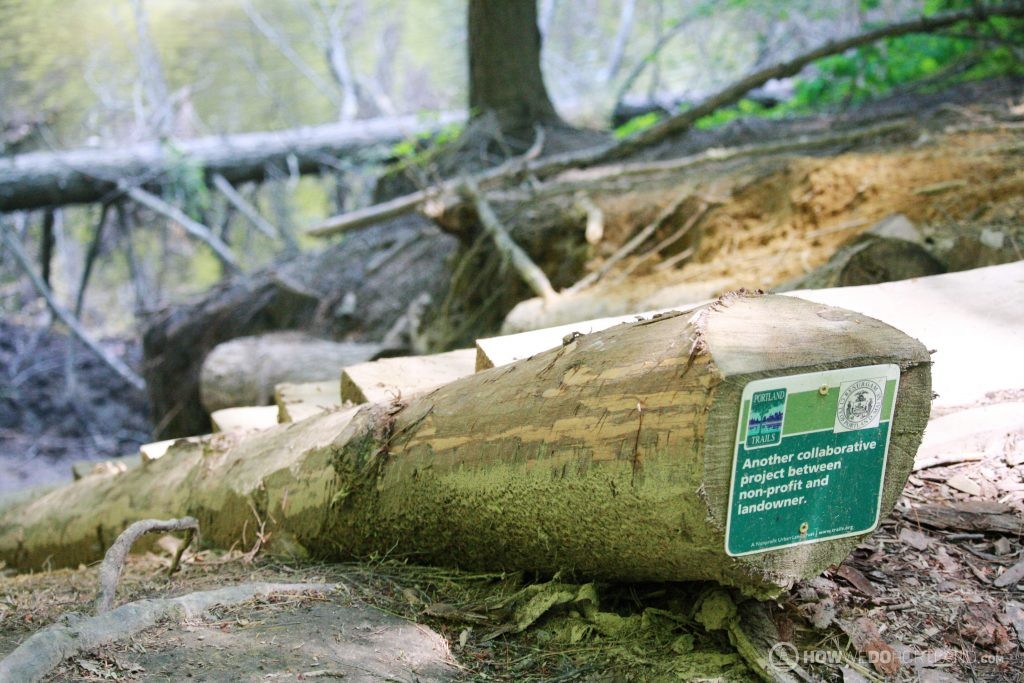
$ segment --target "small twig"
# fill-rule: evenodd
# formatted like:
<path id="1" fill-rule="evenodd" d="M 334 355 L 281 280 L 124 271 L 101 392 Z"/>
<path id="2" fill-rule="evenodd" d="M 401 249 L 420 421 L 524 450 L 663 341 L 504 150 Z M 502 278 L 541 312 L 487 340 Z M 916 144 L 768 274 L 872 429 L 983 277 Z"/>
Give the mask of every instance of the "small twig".
<path id="1" fill-rule="evenodd" d="M 218 173 L 212 176 L 213 184 L 235 208 L 251 222 L 259 231 L 272 240 L 277 240 L 279 236 L 277 229 L 262 216 L 255 207 L 244 198 L 231 184 L 224 176 Z"/>
<path id="2" fill-rule="evenodd" d="M 100 592 L 96 602 L 96 613 L 101 614 L 111 609 L 113 605 L 117 584 L 123 570 L 126 557 L 135 541 L 145 533 L 177 531 L 188 529 L 190 532 L 171 566 L 176 568 L 181 553 L 199 530 L 198 521 L 192 517 L 185 517 L 180 519 L 164 520 L 149 519 L 135 522 L 121 533 L 105 554 L 99 570 Z"/>
<path id="3" fill-rule="evenodd" d="M 585 212 L 586 216 L 585 239 L 588 244 L 595 245 L 599 243 L 603 239 L 604 233 L 604 217 L 603 212 L 585 192 L 578 192 L 576 198 L 576 204 Z"/>
<path id="4" fill-rule="evenodd" d="M 0 223 L 0 238 L 29 278 L 36 291 L 42 296 L 51 310 L 71 331 L 84 344 L 121 377 L 138 390 L 145 389 L 145 381 L 121 361 L 106 351 L 94 340 L 87 333 L 76 318 L 56 301 L 52 292 L 32 268 L 30 259 L 16 238 L 11 234 L 6 226 Z"/>
<path id="5" fill-rule="evenodd" d="M 102 242 L 102 237 L 111 203 L 102 203 L 100 216 L 86 254 L 82 273 L 76 298 L 74 313 L 75 317 L 80 317 L 84 302 L 84 296 L 94 265 L 99 253 Z"/>
<path id="6" fill-rule="evenodd" d="M 191 235 L 208 245 L 222 262 L 232 270 L 236 271 L 240 269 L 236 259 L 228 246 L 206 226 L 192 219 L 179 209 L 169 204 L 158 197 L 137 187 L 133 187 L 122 181 L 118 184 L 118 188 L 134 201 L 179 224 Z"/>
<path id="7" fill-rule="evenodd" d="M 687 193 L 682 195 L 661 211 L 657 217 L 609 258 L 596 270 L 583 278 L 569 288 L 567 292 L 577 292 L 594 284 L 607 274 L 616 264 L 634 252 L 675 214 L 683 203 L 691 196 Z"/>
<path id="8" fill-rule="evenodd" d="M 679 229 L 646 252 L 635 259 L 615 278 L 616 282 L 628 277 L 637 267 L 669 246 L 673 244 L 689 233 L 700 221 L 706 214 L 713 203 L 703 202 L 698 210 L 693 213 Z M 692 247 L 681 253 L 689 252 L 688 256 L 694 252 Z"/>
<path id="9" fill-rule="evenodd" d="M 544 272 L 534 263 L 526 253 L 511 237 L 488 202 L 483 196 L 478 185 L 474 179 L 467 177 L 462 180 L 459 192 L 473 203 L 484 228 L 503 257 L 509 260 L 513 267 L 536 294 L 549 302 L 558 296 Z"/>
<path id="10" fill-rule="evenodd" d="M 660 263 L 655 266 L 655 271 L 663 271 L 672 269 L 679 263 L 692 256 L 695 251 L 694 247 L 689 247 L 668 259 Z"/>
<path id="11" fill-rule="evenodd" d="M 314 237 L 325 237 L 374 224 L 380 221 L 414 211 L 423 204 L 451 193 L 454 188 L 449 183 L 439 182 L 434 187 L 422 190 L 375 205 L 329 218 L 306 232 Z M 514 158 L 475 176 L 475 182 L 480 183 L 521 174 L 530 171 L 530 162 L 535 160 L 541 154 L 545 140 L 544 128 L 537 126 L 535 141 L 523 156 Z"/>

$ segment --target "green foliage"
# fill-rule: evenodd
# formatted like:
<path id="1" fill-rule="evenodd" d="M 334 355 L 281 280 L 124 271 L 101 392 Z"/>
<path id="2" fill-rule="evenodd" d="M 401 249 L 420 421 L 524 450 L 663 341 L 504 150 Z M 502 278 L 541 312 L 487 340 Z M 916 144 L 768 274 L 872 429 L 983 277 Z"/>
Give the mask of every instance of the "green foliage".
<path id="1" fill-rule="evenodd" d="M 699 121 L 696 127 L 704 129 L 721 125 L 742 116 L 780 117 L 791 114 L 800 114 L 859 103 L 881 96 L 901 86 L 920 91 L 934 90 L 960 82 L 1009 75 L 1024 75 L 1024 66 L 1009 45 L 1014 42 L 1017 50 L 1024 46 L 1024 21 L 1005 18 L 995 18 L 972 29 L 972 33 L 954 31 L 950 34 L 913 34 L 892 38 L 819 60 L 808 73 L 798 78 L 794 98 L 770 110 L 748 100 L 741 101 L 737 106 L 721 110 Z M 970 3 L 945 0 L 926 2 L 926 11 L 930 13 L 959 9 Z"/>
<path id="2" fill-rule="evenodd" d="M 661 120 L 664 116 L 658 112 L 650 112 L 648 113 L 634 117 L 614 130 L 613 134 L 616 139 L 621 139 L 641 131 L 651 128 Z"/>
<path id="3" fill-rule="evenodd" d="M 732 107 L 720 109 L 710 115 L 699 120 L 695 125 L 699 129 L 709 129 L 722 125 L 738 118 L 755 116 L 759 117 L 776 115 L 773 111 L 752 100 L 744 99 Z"/>
<path id="4" fill-rule="evenodd" d="M 205 181 L 204 168 L 193 159 L 184 154 L 172 143 L 165 143 L 163 147 L 168 163 L 167 181 L 165 192 L 175 199 L 174 203 L 180 207 L 187 215 L 197 220 L 203 220 L 202 216 L 210 206 L 210 196 L 209 189 Z"/>
<path id="5" fill-rule="evenodd" d="M 434 159 L 440 152 L 458 139 L 464 130 L 464 123 L 453 122 L 443 127 L 437 133 L 425 132 L 405 139 L 393 145 L 390 150 L 391 155 L 394 160 L 393 166 L 396 171 L 410 166 L 422 166 Z"/>

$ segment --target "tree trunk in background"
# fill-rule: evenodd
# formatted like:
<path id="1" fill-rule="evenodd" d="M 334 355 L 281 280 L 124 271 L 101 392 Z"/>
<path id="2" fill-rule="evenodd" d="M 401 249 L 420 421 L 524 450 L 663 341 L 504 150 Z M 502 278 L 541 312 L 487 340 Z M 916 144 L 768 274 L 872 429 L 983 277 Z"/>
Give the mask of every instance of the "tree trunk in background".
<path id="1" fill-rule="evenodd" d="M 538 28 L 536 0 L 470 0 L 468 12 L 469 46 L 469 103 L 472 116 L 477 117 L 489 113 L 495 114 L 502 132 L 532 138 L 534 124 L 560 124 L 561 120 L 553 107 L 544 84 L 540 66 L 541 35 Z"/>

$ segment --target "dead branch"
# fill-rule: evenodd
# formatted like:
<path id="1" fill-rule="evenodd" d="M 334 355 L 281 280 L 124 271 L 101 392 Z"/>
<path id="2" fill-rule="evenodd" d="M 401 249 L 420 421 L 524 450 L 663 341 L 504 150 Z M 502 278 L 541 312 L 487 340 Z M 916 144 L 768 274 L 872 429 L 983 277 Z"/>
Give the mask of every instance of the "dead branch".
<path id="1" fill-rule="evenodd" d="M 217 190 L 221 192 L 227 200 L 233 206 L 253 224 L 259 231 L 272 240 L 277 240 L 279 236 L 277 229 L 264 218 L 253 205 L 244 198 L 223 175 L 217 173 L 212 176 L 212 181 Z"/>
<path id="2" fill-rule="evenodd" d="M 557 294 L 544 273 L 511 237 L 491 206 L 484 197 L 477 183 L 472 178 L 464 178 L 459 188 L 460 194 L 473 203 L 484 228 L 491 238 L 502 257 L 508 260 L 516 271 L 537 295 L 547 300 L 553 300 Z"/>
<path id="3" fill-rule="evenodd" d="M 146 533 L 188 530 L 189 535 L 176 554 L 171 566 L 176 569 L 182 553 L 199 529 L 198 521 L 193 517 L 184 517 L 179 519 L 165 520 L 148 519 L 135 522 L 122 532 L 107 551 L 99 569 L 100 590 L 96 603 L 96 614 L 103 614 L 112 608 L 118 581 L 123 570 L 125 560 L 135 541 Z"/>
<path id="4" fill-rule="evenodd" d="M 576 204 L 586 215 L 585 239 L 588 244 L 595 245 L 599 243 L 603 238 L 604 232 L 604 216 L 603 212 L 597 204 L 585 193 L 579 192 L 576 197 Z"/>
<path id="5" fill-rule="evenodd" d="M 102 238 L 110 207 L 110 203 L 103 203 L 98 221 L 86 254 L 75 303 L 74 316 L 80 317 L 84 302 L 84 295 L 96 260 L 102 243 Z"/>
<path id="6" fill-rule="evenodd" d="M 191 235 L 208 245 L 214 252 L 220 261 L 231 270 L 236 271 L 241 270 L 230 248 L 206 226 L 194 220 L 177 208 L 165 202 L 158 197 L 137 187 L 132 187 L 122 181 L 117 184 L 121 190 L 134 201 L 179 224 Z"/>
<path id="7" fill-rule="evenodd" d="M 445 196 L 457 194 L 455 185 L 441 181 L 437 186 L 422 190 L 375 205 L 329 218 L 307 231 L 311 235 L 317 237 L 325 237 L 360 228 L 413 211 L 422 205 Z M 521 156 L 509 160 L 498 166 L 476 175 L 473 180 L 479 185 L 484 186 L 490 182 L 520 175 L 528 171 L 530 163 L 540 156 L 545 140 L 545 133 L 543 127 L 537 126 L 535 139 L 529 150 Z"/>
<path id="8" fill-rule="evenodd" d="M 656 218 L 639 232 L 610 257 L 596 270 L 586 276 L 570 287 L 566 292 L 577 292 L 590 286 L 600 280 L 605 275 L 619 262 L 634 252 L 675 214 L 690 195 L 687 191 L 661 211 Z"/>
<path id="9" fill-rule="evenodd" d="M 712 203 L 702 202 L 700 207 L 686 221 L 680 228 L 650 249 L 633 260 L 622 272 L 617 274 L 616 281 L 624 280 L 642 264 L 665 249 L 681 239 L 690 232 L 693 228 L 706 214 Z M 683 251 L 689 251 L 692 255 L 692 248 Z"/>
<path id="10" fill-rule="evenodd" d="M 4 224 L 0 222 L 0 238 L 27 276 L 38 293 L 43 297 L 50 309 L 71 331 L 84 344 L 126 381 L 138 390 L 144 390 L 145 382 L 125 364 L 102 348 L 84 329 L 76 318 L 56 301 L 52 292 L 32 268 L 30 259 L 18 241 Z"/>

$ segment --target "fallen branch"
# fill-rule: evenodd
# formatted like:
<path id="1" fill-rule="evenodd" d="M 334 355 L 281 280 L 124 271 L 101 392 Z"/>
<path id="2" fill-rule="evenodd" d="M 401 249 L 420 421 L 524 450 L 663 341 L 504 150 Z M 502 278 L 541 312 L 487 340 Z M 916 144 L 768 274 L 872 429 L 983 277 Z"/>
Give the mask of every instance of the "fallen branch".
<path id="1" fill-rule="evenodd" d="M 122 181 L 118 183 L 118 188 L 134 201 L 179 224 L 191 235 L 208 245 L 214 252 L 221 262 L 230 269 L 236 271 L 240 270 L 238 263 L 229 246 L 225 243 L 206 226 L 194 220 L 177 208 L 165 202 L 158 197 L 137 187 L 133 187 Z"/>
<path id="2" fill-rule="evenodd" d="M 27 276 L 38 293 L 43 297 L 51 311 L 66 325 L 77 338 L 127 382 L 140 391 L 145 389 L 145 382 L 125 364 L 102 348 L 84 329 L 76 318 L 56 301 L 51 290 L 31 267 L 31 261 L 21 245 L 4 224 L 0 222 L 0 238 Z"/>
<path id="3" fill-rule="evenodd" d="M 476 182 L 466 177 L 459 188 L 460 193 L 473 203 L 484 229 L 491 238 L 500 254 L 511 263 L 513 267 L 535 294 L 547 300 L 552 300 L 558 296 L 546 275 L 532 260 L 529 256 L 513 239 L 481 192 Z"/>
<path id="4" fill-rule="evenodd" d="M 236 209 L 246 217 L 259 231 L 272 240 L 277 240 L 279 236 L 277 229 L 266 220 L 231 184 L 224 176 L 218 173 L 212 176 L 212 181 L 214 185 Z"/>
<path id="5" fill-rule="evenodd" d="M 453 194 L 456 189 L 454 184 L 443 182 L 434 187 L 422 190 L 375 205 L 329 218 L 307 231 L 311 235 L 317 237 L 326 237 L 367 226 L 391 218 L 411 212 L 426 203 L 444 196 Z M 528 171 L 530 162 L 536 159 L 542 151 L 545 140 L 544 129 L 538 125 L 534 142 L 524 155 L 510 159 L 498 166 L 478 174 L 473 178 L 476 183 L 483 186 L 490 182 L 520 175 Z"/>
<path id="6" fill-rule="evenodd" d="M 59 622 L 38 631 L 26 639 L 0 663 L 0 681 L 18 681 L 31 682 L 41 680 L 64 660 L 141 632 L 168 618 L 188 619 L 200 616 L 215 606 L 229 606 L 241 604 L 258 597 L 274 595 L 329 591 L 335 589 L 333 584 L 292 584 L 252 583 L 227 588 L 193 593 L 170 599 L 152 599 L 129 603 L 94 617 L 85 617 L 72 613 L 64 616 Z"/>
<path id="7" fill-rule="evenodd" d="M 171 567 L 171 573 L 176 570 L 182 554 L 199 530 L 199 523 L 194 517 L 184 517 L 180 519 L 164 520 L 149 519 L 135 522 L 122 532 L 107 551 L 99 569 L 100 590 L 96 603 L 96 614 L 102 614 L 112 609 L 117 585 L 122 572 L 126 558 L 136 540 L 147 533 L 188 530 L 188 535 L 175 554 Z"/>
<path id="8" fill-rule="evenodd" d="M 680 228 L 634 260 L 616 276 L 615 281 L 620 281 L 626 278 L 641 265 L 648 260 L 687 235 L 693 228 L 706 214 L 712 204 L 703 202 L 700 207 L 690 216 Z M 691 252 L 692 255 L 692 247 L 681 253 Z"/>

